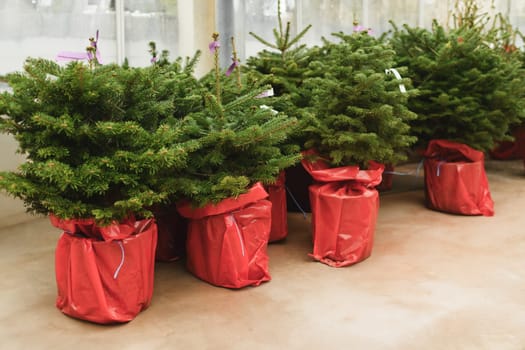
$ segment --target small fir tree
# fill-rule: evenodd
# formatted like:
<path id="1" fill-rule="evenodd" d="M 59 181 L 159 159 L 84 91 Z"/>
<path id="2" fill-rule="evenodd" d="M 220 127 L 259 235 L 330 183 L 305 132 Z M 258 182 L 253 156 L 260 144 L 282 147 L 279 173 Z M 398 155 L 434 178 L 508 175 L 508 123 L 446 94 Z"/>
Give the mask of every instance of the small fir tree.
<path id="1" fill-rule="evenodd" d="M 505 60 L 512 56 L 517 56 L 521 61 L 523 67 L 523 53 L 518 51 L 516 41 L 519 36 L 523 40 L 523 36 L 519 29 L 513 26 L 510 22 L 509 18 L 501 13 L 496 13 L 493 17 L 486 13 L 480 13 L 480 6 L 477 0 L 456 0 L 452 16 L 454 28 L 458 29 L 462 27 L 467 27 L 472 30 L 478 31 L 484 38 L 484 42 L 491 48 L 502 55 Z M 512 139 L 518 128 L 523 128 L 523 122 L 520 118 L 517 125 L 515 122 L 509 122 L 508 139 Z M 490 7 L 494 8 L 493 0 Z"/>
<path id="2" fill-rule="evenodd" d="M 146 68 L 126 68 L 115 65 L 86 64 L 82 62 L 73 62 L 63 67 L 51 61 L 40 59 L 27 59 L 23 72 L 11 74 L 6 77 L 14 92 L 0 94 L 0 130 L 13 135 L 19 143 L 19 151 L 27 156 L 27 161 L 15 172 L 0 173 L 0 188 L 12 195 L 23 199 L 29 212 L 44 214 L 52 213 L 60 218 L 95 218 L 101 225 L 115 220 L 119 221 L 128 216 L 148 217 L 152 214 L 147 208 L 177 196 L 181 189 L 166 185 L 166 180 L 186 168 L 189 153 L 199 146 L 193 141 L 179 142 L 183 135 L 181 127 L 173 121 L 174 109 L 173 96 L 165 93 L 173 82 L 167 79 L 163 71 L 154 66 Z M 169 171 L 169 177 L 161 176 Z"/>
<path id="3" fill-rule="evenodd" d="M 291 38 L 291 25 L 288 21 L 284 29 L 281 14 L 281 2 L 278 0 L 278 10 L 277 14 L 278 22 L 278 28 L 274 28 L 273 31 L 275 42 L 271 43 L 253 32 L 249 32 L 250 35 L 273 51 L 265 50 L 259 52 L 256 56 L 248 58 L 247 67 L 263 74 L 272 76 L 271 84 L 276 95 L 280 96 L 286 94 L 291 94 L 294 102 L 300 104 L 301 98 L 298 88 L 304 79 L 307 65 L 309 60 L 308 50 L 305 44 L 294 47 L 298 43 L 311 27 L 310 24 L 302 30 L 295 37 Z"/>
<path id="4" fill-rule="evenodd" d="M 220 91 L 221 104 L 225 105 L 245 95 L 250 94 L 255 90 L 259 91 L 263 88 L 267 88 L 254 98 L 261 99 L 259 104 L 262 108 L 269 109 L 274 113 L 281 109 L 277 106 L 282 106 L 284 97 L 269 94 L 270 90 L 271 75 L 260 75 L 253 71 L 249 70 L 242 71 L 240 62 L 235 49 L 235 41 L 233 37 L 231 39 L 233 49 L 232 56 L 232 63 L 226 71 L 221 72 L 218 66 L 200 79 L 199 81 L 208 92 L 217 95 L 217 91 Z M 287 141 L 279 144 L 282 153 L 288 155 L 297 155 L 300 151 L 300 147 L 294 143 L 289 141 L 289 137 L 287 137 Z M 292 134 L 297 130 L 297 122 L 294 129 L 287 133 Z M 214 48 L 212 51 L 218 61 L 217 53 Z"/>
<path id="5" fill-rule="evenodd" d="M 493 149 L 495 141 L 509 139 L 506 135 L 509 125 L 520 123 L 525 116 L 524 102 L 525 92 L 524 72 L 519 59 L 519 55 L 511 52 L 504 53 L 496 43 L 496 38 L 492 30 L 486 31 L 474 22 L 470 20 L 448 31 L 435 20 L 431 30 L 410 27 L 406 25 L 401 28 L 394 26 L 393 36 L 390 41 L 397 53 L 397 65 L 407 66 L 415 87 L 419 89 L 420 94 L 409 99 L 409 106 L 419 117 L 411 122 L 413 132 L 419 139 L 418 145 L 424 148 L 431 139 L 447 139 L 464 143 L 476 149 L 484 151 Z"/>
<path id="6" fill-rule="evenodd" d="M 232 93 L 225 102 L 221 74 L 218 62 L 218 34 L 214 33 L 214 44 L 210 46 L 215 56 L 215 69 L 213 73 L 216 79 L 213 88 L 205 95 L 206 109 L 188 115 L 183 122 L 183 133 L 188 142 L 195 141 L 199 143 L 199 149 L 192 153 L 187 172 L 182 176 L 171 179 L 175 187 L 184 189 L 184 196 L 197 206 L 218 202 L 229 197 L 235 197 L 245 192 L 254 182 L 273 183 L 281 170 L 297 162 L 300 157 L 298 153 L 287 153 L 280 148 L 297 122 L 296 119 L 289 117 L 282 113 L 276 113 L 269 108 L 262 107 L 269 101 L 257 97 L 269 86 L 251 88 L 250 92 L 237 96 Z"/>
<path id="7" fill-rule="evenodd" d="M 281 15 L 281 3 L 279 0 L 277 13 L 278 27 L 273 29 L 275 42 L 271 43 L 255 33 L 251 32 L 249 34 L 268 48 L 261 51 L 255 56 L 248 58 L 245 69 L 246 71 L 253 72 L 259 77 L 267 77 L 275 95 L 282 98 L 275 102 L 275 108 L 299 120 L 299 124 L 291 138 L 291 142 L 295 143 L 302 147 L 304 142 L 301 131 L 309 124 L 309 115 L 305 109 L 310 102 L 303 92 L 301 87 L 308 71 L 307 67 L 310 61 L 310 49 L 304 44 L 298 44 L 311 27 L 309 24 L 294 37 L 291 36 L 291 25 L 288 21 L 284 27 Z"/>
<path id="8" fill-rule="evenodd" d="M 410 87 L 410 79 L 397 80 L 392 74 L 386 74 L 388 69 L 396 67 L 394 60 L 395 53 L 390 46 L 371 36 L 365 31 L 359 31 L 349 35 L 342 33 L 334 34 L 340 42 L 331 42 L 323 38 L 324 45 L 312 53 L 313 60 L 308 67 L 308 76 L 303 85 L 304 93 L 311 102 L 311 112 L 314 117 L 311 125 L 306 127 L 306 148 L 314 148 L 323 156 L 327 157 L 333 165 L 359 165 L 365 168 L 370 160 L 387 163 L 395 163 L 406 158 L 406 150 L 416 140 L 410 133 L 408 122 L 416 117 L 406 106 L 408 97 L 416 93 L 412 90 L 405 91 Z M 405 75 L 405 70 L 400 68 L 401 75 Z M 401 84 L 406 87 L 402 92 Z"/>

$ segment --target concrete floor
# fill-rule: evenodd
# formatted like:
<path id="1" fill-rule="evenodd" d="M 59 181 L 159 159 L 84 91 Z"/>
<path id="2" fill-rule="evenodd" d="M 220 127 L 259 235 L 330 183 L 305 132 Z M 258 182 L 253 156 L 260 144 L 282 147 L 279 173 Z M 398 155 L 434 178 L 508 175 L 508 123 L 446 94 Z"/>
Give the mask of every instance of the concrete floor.
<path id="1" fill-rule="evenodd" d="M 486 165 L 496 212 L 495 217 L 463 217 L 428 210 L 423 206 L 422 178 L 395 176 L 393 191 L 381 194 L 381 205 L 373 253 L 369 259 L 354 266 L 337 269 L 312 261 L 306 254 L 311 251 L 310 221 L 295 213 L 289 213 L 290 234 L 286 241 L 269 246 L 272 281 L 257 287 L 234 291 L 211 286 L 191 276 L 181 262 L 156 264 L 154 299 L 151 306 L 130 323 L 117 326 L 100 326 L 66 317 L 55 308 L 54 248 L 59 232 L 45 219 L 27 217 L 28 221 L 0 229 L 0 349 L 228 349 L 418 349 L 474 349 L 525 350 L 525 173 L 521 162 L 490 162 Z M 406 166 L 405 171 L 416 167 Z"/>

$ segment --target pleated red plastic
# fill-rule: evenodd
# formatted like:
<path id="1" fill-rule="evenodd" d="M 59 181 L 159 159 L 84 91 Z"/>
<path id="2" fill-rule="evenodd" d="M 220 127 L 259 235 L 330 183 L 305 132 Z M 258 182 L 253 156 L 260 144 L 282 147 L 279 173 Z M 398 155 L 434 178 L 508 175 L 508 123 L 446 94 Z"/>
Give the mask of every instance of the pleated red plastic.
<path id="1" fill-rule="evenodd" d="M 274 184 L 265 186 L 269 196 L 268 199 L 272 204 L 271 226 L 269 242 L 273 242 L 282 240 L 287 237 L 288 232 L 287 217 L 287 208 L 285 182 L 285 174 L 283 170 L 280 174 Z"/>
<path id="2" fill-rule="evenodd" d="M 466 215 L 479 215 L 490 216 L 494 215 L 494 204 L 490 192 L 484 166 L 484 154 L 471 148 L 467 145 L 446 140 L 432 140 L 429 144 L 425 153 L 424 169 L 425 168 L 426 201 L 429 208 L 445 212 Z"/>
<path id="3" fill-rule="evenodd" d="M 55 268 L 58 294 L 55 305 L 61 312 L 72 317 L 102 324 L 130 322 L 140 312 L 150 305 L 153 292 L 155 250 L 157 239 L 157 226 L 153 220 L 143 220 L 132 223 L 113 225 L 102 231 L 121 238 L 117 240 L 102 241 L 69 231 L 62 233 L 57 244 L 55 255 Z M 85 229 L 85 222 L 74 220 L 61 221 L 69 228 L 80 225 Z"/>
<path id="4" fill-rule="evenodd" d="M 182 204 L 178 207 L 180 214 L 189 219 L 187 242 L 187 268 L 197 277 L 216 286 L 236 289 L 248 286 L 256 286 L 271 279 L 269 274 L 267 248 L 271 224 L 271 202 L 265 199 L 268 195 L 261 184 L 258 183 L 251 188 L 249 192 L 241 195 L 237 198 L 228 198 L 215 205 L 211 204 L 201 208 L 194 208 L 188 203 Z"/>
<path id="5" fill-rule="evenodd" d="M 381 192 L 385 191 L 389 191 L 392 190 L 393 184 L 393 176 L 392 172 L 394 171 L 394 166 L 391 164 L 385 164 L 385 168 L 383 173 L 382 176 L 382 180 L 380 184 L 376 186 L 376 189 Z"/>
<path id="6" fill-rule="evenodd" d="M 316 182 L 331 182 L 350 181 L 359 183 L 366 187 L 375 187 L 382 181 L 382 174 L 385 168 L 384 165 L 370 160 L 368 170 L 362 170 L 357 166 L 330 167 L 322 158 L 319 158 L 315 161 L 311 161 L 304 157 L 302 164 L 305 169 L 313 178 Z M 315 151 L 307 151 L 302 153 L 307 156 L 316 154 Z"/>
<path id="7" fill-rule="evenodd" d="M 333 267 L 343 267 L 357 263 L 369 257 L 372 251 L 376 221 L 379 208 L 379 196 L 377 191 L 374 187 L 381 182 L 381 175 L 384 169 L 382 164 L 371 162 L 368 170 L 361 170 L 355 166 L 331 168 L 323 161 L 310 162 L 305 159 L 302 163 L 305 168 L 318 183 L 310 186 L 309 190 L 312 213 L 313 252 L 310 256 L 319 261 Z"/>
<path id="8" fill-rule="evenodd" d="M 521 126 L 516 128 L 513 132 L 514 141 L 503 141 L 498 143 L 496 147 L 492 150 L 490 152 L 491 157 L 495 159 L 502 160 L 521 159 L 525 159 L 525 126 Z"/>

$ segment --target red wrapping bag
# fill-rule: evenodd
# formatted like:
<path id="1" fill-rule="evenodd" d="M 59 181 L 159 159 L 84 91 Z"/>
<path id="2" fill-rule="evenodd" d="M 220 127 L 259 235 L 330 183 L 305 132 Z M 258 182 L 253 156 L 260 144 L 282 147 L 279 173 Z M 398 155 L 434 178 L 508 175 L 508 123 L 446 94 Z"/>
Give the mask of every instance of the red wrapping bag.
<path id="1" fill-rule="evenodd" d="M 96 226 L 93 220 L 61 220 L 51 215 L 52 224 L 64 230 L 58 241 L 55 254 L 55 267 L 58 295 L 56 301 L 57 308 L 65 314 L 80 319 L 102 324 L 129 322 L 140 312 L 150 305 L 153 292 L 155 251 L 157 239 L 157 227 L 154 220 L 130 221 L 101 228 Z M 93 238 L 102 233 L 119 238 L 104 240 Z M 94 228 L 91 232 L 87 227 Z"/>
<path id="2" fill-rule="evenodd" d="M 382 180 L 381 182 L 376 188 L 379 192 L 388 191 L 392 190 L 393 184 L 393 176 L 394 166 L 391 164 L 385 164 L 385 169 L 382 175 Z"/>
<path id="3" fill-rule="evenodd" d="M 513 132 L 514 141 L 503 141 L 498 143 L 496 147 L 492 150 L 490 152 L 491 157 L 498 160 L 525 159 L 525 126 L 521 126 L 516 128 Z"/>
<path id="4" fill-rule="evenodd" d="M 502 160 L 506 160 L 519 159 L 523 156 L 519 153 L 518 144 L 514 141 L 500 141 L 494 149 L 490 151 L 490 154 L 493 159 Z"/>
<path id="5" fill-rule="evenodd" d="M 201 208 L 194 208 L 188 203 L 182 203 L 178 208 L 180 214 L 189 219 L 186 247 L 187 251 L 187 266 L 190 272 L 199 278 L 213 285 L 229 288 L 241 288 L 247 286 L 256 286 L 271 279 L 268 268 L 267 246 L 271 224 L 271 202 L 264 200 L 268 195 L 261 184 L 257 183 L 246 193 L 236 198 L 228 198 L 215 205 L 211 204 Z"/>
<path id="6" fill-rule="evenodd" d="M 271 227 L 270 231 L 269 242 L 274 242 L 286 238 L 288 232 L 287 219 L 287 208 L 285 182 L 285 173 L 281 172 L 274 184 L 265 186 L 269 196 L 268 199 L 272 204 L 271 221 Z"/>
<path id="7" fill-rule="evenodd" d="M 319 261 L 333 267 L 343 267 L 357 263 L 369 257 L 372 251 L 376 221 L 379 208 L 379 195 L 375 187 L 380 183 L 384 166 L 371 161 L 369 170 L 361 170 L 356 166 L 350 166 L 331 168 L 321 159 L 313 162 L 303 159 L 302 164 L 317 182 L 309 187 L 310 200 L 312 211 L 313 252 L 310 256 Z"/>
<path id="8" fill-rule="evenodd" d="M 479 215 L 490 216 L 494 215 L 494 204 L 490 194 L 484 166 L 484 156 L 482 152 L 475 150 L 464 144 L 443 140 L 431 140 L 424 154 L 425 158 L 424 165 L 425 171 L 426 201 L 429 208 L 445 212 L 466 215 Z"/>

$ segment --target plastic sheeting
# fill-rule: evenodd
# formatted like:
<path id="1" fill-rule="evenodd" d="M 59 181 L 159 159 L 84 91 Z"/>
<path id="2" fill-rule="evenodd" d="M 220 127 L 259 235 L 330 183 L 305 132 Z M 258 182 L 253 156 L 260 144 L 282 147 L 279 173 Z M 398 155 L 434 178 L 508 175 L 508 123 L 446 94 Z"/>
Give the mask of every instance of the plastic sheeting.
<path id="1" fill-rule="evenodd" d="M 285 188 L 285 173 L 281 172 L 275 183 L 265 186 L 269 196 L 268 200 L 272 203 L 271 226 L 269 242 L 273 242 L 283 240 L 288 235 L 287 214 L 286 189 Z"/>
<path id="2" fill-rule="evenodd" d="M 135 318 L 137 314 L 149 306 L 152 298 L 154 277 L 154 260 L 157 237 L 157 227 L 154 220 L 131 221 L 102 228 L 96 226 L 92 220 L 61 220 L 51 215 L 52 224 L 64 230 L 58 241 L 55 254 L 55 268 L 58 294 L 55 305 L 61 312 L 72 317 L 97 323 L 103 324 L 128 322 Z M 106 242 L 95 237 L 104 231 L 111 236 Z"/>
<path id="3" fill-rule="evenodd" d="M 514 141 L 503 141 L 498 144 L 490 153 L 491 157 L 495 159 L 502 160 L 521 159 L 525 159 L 525 126 L 521 126 L 516 128 L 513 133 Z"/>
<path id="4" fill-rule="evenodd" d="M 393 184 L 393 178 L 394 166 L 391 164 L 385 164 L 385 169 L 382 175 L 382 181 L 376 188 L 379 192 L 388 191 L 392 190 Z"/>
<path id="5" fill-rule="evenodd" d="M 479 215 L 490 216 L 494 215 L 494 204 L 490 192 L 484 166 L 484 154 L 471 148 L 467 145 L 446 140 L 431 140 L 424 154 L 425 158 L 424 165 L 425 171 L 426 201 L 429 208 L 445 212 L 466 215 Z"/>
<path id="6" fill-rule="evenodd" d="M 321 160 L 311 162 L 305 159 L 301 162 L 305 168 L 318 183 L 311 185 L 309 190 L 312 213 L 313 252 L 310 256 L 319 261 L 333 267 L 342 267 L 354 264 L 364 260 L 371 255 L 374 239 L 375 228 L 379 206 L 379 194 L 375 188 L 381 181 L 381 176 L 384 169 L 383 165 L 371 161 L 369 170 L 361 170 L 356 166 L 349 166 L 334 168 L 329 168 L 327 164 Z"/>
<path id="7" fill-rule="evenodd" d="M 269 274 L 267 248 L 271 225 L 271 202 L 263 198 L 269 197 L 261 184 L 257 183 L 246 193 L 236 198 L 228 198 L 215 205 L 211 204 L 201 208 L 193 208 L 190 203 L 181 204 L 178 208 L 180 214 L 189 219 L 187 242 L 187 266 L 190 272 L 199 278 L 216 286 L 236 289 L 248 286 L 256 286 L 271 279 Z"/>

